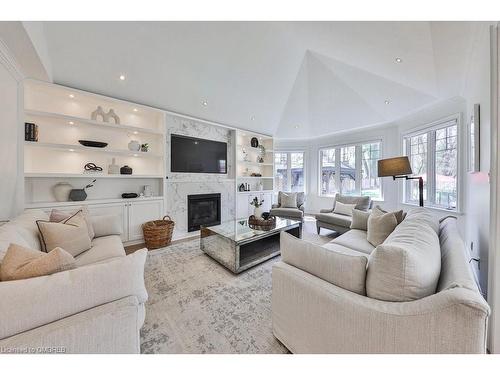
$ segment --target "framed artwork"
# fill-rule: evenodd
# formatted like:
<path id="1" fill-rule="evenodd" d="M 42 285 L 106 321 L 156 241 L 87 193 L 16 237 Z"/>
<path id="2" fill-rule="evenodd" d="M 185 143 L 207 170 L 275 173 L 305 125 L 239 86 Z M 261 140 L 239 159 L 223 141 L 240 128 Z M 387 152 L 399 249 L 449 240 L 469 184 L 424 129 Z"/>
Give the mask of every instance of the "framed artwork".
<path id="1" fill-rule="evenodd" d="M 475 103 L 473 110 L 470 121 L 468 125 L 468 151 L 469 167 L 468 169 L 470 173 L 479 172 L 480 170 L 480 105 Z"/>

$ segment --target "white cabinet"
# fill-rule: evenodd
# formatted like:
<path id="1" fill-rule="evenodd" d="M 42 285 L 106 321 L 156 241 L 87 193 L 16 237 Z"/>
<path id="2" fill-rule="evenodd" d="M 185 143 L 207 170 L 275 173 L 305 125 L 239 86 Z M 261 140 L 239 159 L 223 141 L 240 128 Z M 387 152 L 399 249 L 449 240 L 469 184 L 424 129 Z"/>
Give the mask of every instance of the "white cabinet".
<path id="1" fill-rule="evenodd" d="M 157 200 L 159 201 L 152 201 L 136 202 L 129 204 L 128 209 L 128 241 L 137 241 L 143 239 L 142 224 L 148 221 L 161 219 L 163 216 L 163 201 Z"/>
<path id="2" fill-rule="evenodd" d="M 238 194 L 237 198 L 236 217 L 238 219 L 240 219 L 245 218 L 249 216 L 248 211 L 249 213 L 249 205 L 248 196 L 243 194 Z"/>

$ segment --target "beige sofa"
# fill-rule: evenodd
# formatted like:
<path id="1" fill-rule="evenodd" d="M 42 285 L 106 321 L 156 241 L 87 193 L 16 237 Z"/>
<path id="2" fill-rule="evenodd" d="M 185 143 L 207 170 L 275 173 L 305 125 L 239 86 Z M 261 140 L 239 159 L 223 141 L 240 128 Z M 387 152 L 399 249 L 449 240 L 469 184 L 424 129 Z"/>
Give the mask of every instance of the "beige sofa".
<path id="1" fill-rule="evenodd" d="M 454 218 L 445 218 L 440 224 L 422 209 L 414 209 L 382 244 L 375 248 L 367 241 L 366 231 L 351 230 L 321 247 L 282 234 L 281 245 L 282 261 L 274 264 L 272 274 L 272 313 L 274 334 L 292 353 L 485 353 L 489 307 L 479 292 L 469 266 L 465 247 L 459 235 Z"/>
<path id="2" fill-rule="evenodd" d="M 352 216 L 342 215 L 334 212 L 336 202 L 340 202 L 346 204 L 356 204 L 355 208 L 364 211 L 368 211 L 371 207 L 373 202 L 369 196 L 345 196 L 337 193 L 335 196 L 332 207 L 325 209 L 321 209 L 319 214 L 315 214 L 316 221 L 317 233 L 320 234 L 321 227 L 322 228 L 333 230 L 341 234 L 349 231 L 352 220 Z"/>
<path id="3" fill-rule="evenodd" d="M 144 249 L 127 256 L 118 234 L 106 235 L 102 228 L 109 224 L 110 217 L 103 218 L 108 224 L 99 223 L 99 217 L 94 217 L 94 226 L 99 225 L 98 231 L 101 236 L 93 239 L 92 248 L 76 257 L 77 268 L 67 271 L 45 276 L 22 280 L 0 282 L 0 350 L 5 353 L 42 353 L 53 352 L 76 353 L 140 353 L 139 331 L 144 321 L 145 315 L 144 304 L 148 298 L 144 283 L 144 265 L 147 253 Z M 40 250 L 40 245 L 36 220 L 48 220 L 48 215 L 40 210 L 29 210 L 0 228 L 0 264 L 10 243 L 14 243 L 26 247 Z"/>

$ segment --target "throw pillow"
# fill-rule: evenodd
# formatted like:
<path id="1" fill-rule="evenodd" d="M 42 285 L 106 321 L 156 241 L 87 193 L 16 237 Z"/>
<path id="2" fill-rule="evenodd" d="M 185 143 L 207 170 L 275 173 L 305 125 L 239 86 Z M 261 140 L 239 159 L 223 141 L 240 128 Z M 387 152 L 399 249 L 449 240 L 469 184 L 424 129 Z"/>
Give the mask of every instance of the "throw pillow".
<path id="1" fill-rule="evenodd" d="M 352 209 L 352 220 L 351 224 L 350 229 L 357 229 L 367 231 L 367 227 L 368 219 L 370 215 L 370 212 L 360 210 L 356 209 Z"/>
<path id="2" fill-rule="evenodd" d="M 91 248 L 91 241 L 88 234 L 88 230 L 82 211 L 79 211 L 69 218 L 59 223 L 40 220 L 36 221 L 40 234 L 42 247 L 45 252 L 48 252 L 57 247 L 63 248 L 73 256 L 76 256 Z"/>
<path id="3" fill-rule="evenodd" d="M 16 280 L 29 278 L 43 276 L 75 268 L 75 259 L 66 251 L 58 247 L 48 253 L 44 253 L 40 251 L 31 249 L 21 246 L 15 244 L 11 244 L 8 249 L 2 262 L 0 269 L 0 281 Z"/>
<path id="4" fill-rule="evenodd" d="M 396 217 L 394 213 L 383 213 L 375 208 L 370 215 L 368 219 L 367 226 L 367 239 L 372 245 L 376 247 L 384 242 L 387 237 L 393 232 L 397 225 L 397 221 Z"/>
<path id="5" fill-rule="evenodd" d="M 87 225 L 89 236 L 91 240 L 95 237 L 94 227 L 91 221 L 91 217 L 89 212 L 87 206 L 83 206 L 78 209 L 71 212 L 68 212 L 55 209 L 52 210 L 50 216 L 49 221 L 54 222 L 61 222 L 66 219 L 72 216 L 81 210 L 82 211 Z"/>
<path id="6" fill-rule="evenodd" d="M 396 217 L 398 225 L 402 222 L 406 215 L 406 213 L 402 210 L 398 210 L 400 211 L 394 211 L 392 212 Z M 382 213 L 388 213 L 390 212 L 383 209 L 378 205 L 376 206 L 375 206 L 374 210 L 378 210 L 379 211 Z"/>
<path id="7" fill-rule="evenodd" d="M 352 216 L 352 212 L 353 210 L 356 206 L 356 204 L 345 204 L 340 202 L 336 202 L 335 207 L 333 213 L 348 216 Z"/>
<path id="8" fill-rule="evenodd" d="M 283 193 L 282 191 L 281 200 L 281 207 L 284 208 L 298 208 L 297 205 L 297 194 L 295 193 Z"/>

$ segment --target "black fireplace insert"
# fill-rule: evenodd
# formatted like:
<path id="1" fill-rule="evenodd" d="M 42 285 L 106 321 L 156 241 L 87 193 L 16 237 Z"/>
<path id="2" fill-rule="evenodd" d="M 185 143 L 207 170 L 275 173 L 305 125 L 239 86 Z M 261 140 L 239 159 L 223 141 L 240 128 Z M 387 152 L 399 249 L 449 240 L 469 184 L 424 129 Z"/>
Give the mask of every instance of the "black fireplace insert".
<path id="1" fill-rule="evenodd" d="M 216 193 L 214 194 L 204 194 L 188 195 L 188 232 L 199 230 L 201 225 L 209 226 L 221 224 L 221 193 Z"/>

